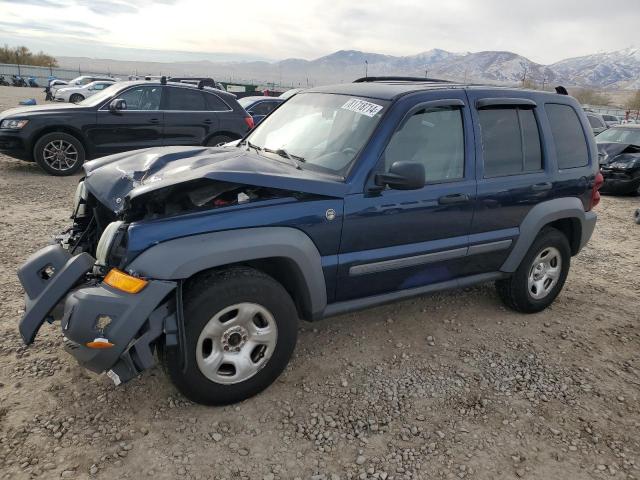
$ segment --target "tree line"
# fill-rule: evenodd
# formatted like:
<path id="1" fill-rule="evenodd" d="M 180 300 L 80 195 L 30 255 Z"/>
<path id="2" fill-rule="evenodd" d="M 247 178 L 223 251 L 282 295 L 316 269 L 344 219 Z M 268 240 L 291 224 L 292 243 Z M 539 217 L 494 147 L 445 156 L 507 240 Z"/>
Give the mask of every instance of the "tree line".
<path id="1" fill-rule="evenodd" d="M 6 44 L 2 47 L 0 47 L 0 63 L 4 63 L 26 65 L 34 66 L 57 67 L 58 65 L 57 60 L 53 57 L 41 51 L 36 53 L 32 52 L 25 46 L 10 47 Z"/>

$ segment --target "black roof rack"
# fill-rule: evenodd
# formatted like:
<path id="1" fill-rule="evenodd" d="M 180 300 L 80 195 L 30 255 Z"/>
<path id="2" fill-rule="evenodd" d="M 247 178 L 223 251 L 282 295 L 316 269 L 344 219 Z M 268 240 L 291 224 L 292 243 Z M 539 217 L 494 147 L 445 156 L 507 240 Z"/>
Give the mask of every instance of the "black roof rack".
<path id="1" fill-rule="evenodd" d="M 555 89 L 556 93 L 562 95 L 568 95 L 568 93 L 567 89 L 563 86 L 559 85 L 560 86 L 556 86 Z"/>
<path id="2" fill-rule="evenodd" d="M 377 76 L 375 77 L 364 77 L 356 79 L 353 83 L 364 83 L 368 82 L 389 81 L 397 81 L 416 82 L 439 83 L 454 83 L 447 80 L 424 77 L 386 76 Z"/>
<path id="3" fill-rule="evenodd" d="M 201 89 L 206 86 L 207 87 L 211 87 L 216 88 L 216 84 L 213 78 L 207 77 L 169 77 L 167 81 L 174 82 L 185 83 L 197 85 Z"/>

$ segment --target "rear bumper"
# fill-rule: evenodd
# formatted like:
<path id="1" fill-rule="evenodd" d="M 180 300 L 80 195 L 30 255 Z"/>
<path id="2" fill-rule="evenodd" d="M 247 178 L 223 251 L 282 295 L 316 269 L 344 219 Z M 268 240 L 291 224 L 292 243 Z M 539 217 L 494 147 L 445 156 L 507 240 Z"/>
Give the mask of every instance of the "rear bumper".
<path id="1" fill-rule="evenodd" d="M 86 253 L 72 256 L 59 245 L 51 245 L 33 254 L 19 270 L 18 276 L 27 294 L 25 314 L 20 322 L 19 329 L 25 344 L 32 343 L 45 320 L 54 321 L 61 311 L 61 326 L 66 342 L 66 349 L 85 368 L 100 373 L 112 370 L 111 377 L 118 383 L 128 380 L 138 373 L 154 364 L 152 352 L 154 341 L 167 330 L 167 326 L 175 323 L 172 311 L 172 292 L 176 286 L 176 282 L 151 280 L 139 294 L 130 294 L 115 289 L 86 274 L 92 270 L 95 259 Z M 99 338 L 107 339 L 114 346 L 106 349 L 93 349 L 85 345 Z M 48 279 L 43 272 L 54 272 Z"/>
<path id="2" fill-rule="evenodd" d="M 580 243 L 578 251 L 582 249 L 586 245 L 590 239 L 594 231 L 597 219 L 597 216 L 594 212 L 590 211 L 585 213 L 584 218 L 582 222 L 581 237 Z"/>

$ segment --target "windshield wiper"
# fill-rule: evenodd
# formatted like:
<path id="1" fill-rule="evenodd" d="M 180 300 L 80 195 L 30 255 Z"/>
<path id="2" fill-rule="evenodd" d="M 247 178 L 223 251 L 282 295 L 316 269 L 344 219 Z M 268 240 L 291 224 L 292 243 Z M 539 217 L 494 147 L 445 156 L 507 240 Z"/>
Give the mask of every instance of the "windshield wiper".
<path id="1" fill-rule="evenodd" d="M 271 153 L 276 154 L 287 159 L 292 160 L 295 162 L 294 166 L 299 169 L 301 169 L 300 163 L 306 162 L 304 157 L 291 154 L 282 148 L 276 149 L 272 149 L 264 148 L 265 153 Z"/>
<path id="2" fill-rule="evenodd" d="M 262 150 L 262 147 L 260 147 L 247 140 L 246 140 L 238 144 L 241 146 L 246 144 L 249 148 L 252 148 L 258 152 Z"/>

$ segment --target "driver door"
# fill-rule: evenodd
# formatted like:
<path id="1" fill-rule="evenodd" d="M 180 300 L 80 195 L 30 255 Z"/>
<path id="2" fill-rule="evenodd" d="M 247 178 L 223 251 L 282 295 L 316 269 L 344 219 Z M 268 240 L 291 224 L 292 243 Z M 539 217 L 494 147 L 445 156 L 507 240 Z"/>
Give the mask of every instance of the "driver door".
<path id="1" fill-rule="evenodd" d="M 448 91 L 445 98 L 434 98 L 433 94 L 412 101 L 383 151 L 374 172 L 388 172 L 392 163 L 400 161 L 421 163 L 425 167 L 426 181 L 424 187 L 414 190 L 370 190 L 346 197 L 342 239 L 339 255 L 338 282 L 335 301 L 342 301 L 387 293 L 455 279 L 463 274 L 476 192 L 476 183 L 473 167 L 475 159 L 471 121 L 465 93 Z"/>
<path id="2" fill-rule="evenodd" d="M 162 145 L 164 124 L 164 112 L 160 109 L 165 86 L 157 85 L 137 85 L 113 97 L 126 101 L 127 109 L 115 112 L 110 112 L 108 102 L 97 112 L 97 126 L 88 133 L 88 137 L 93 146 L 94 156 L 99 156 Z"/>

